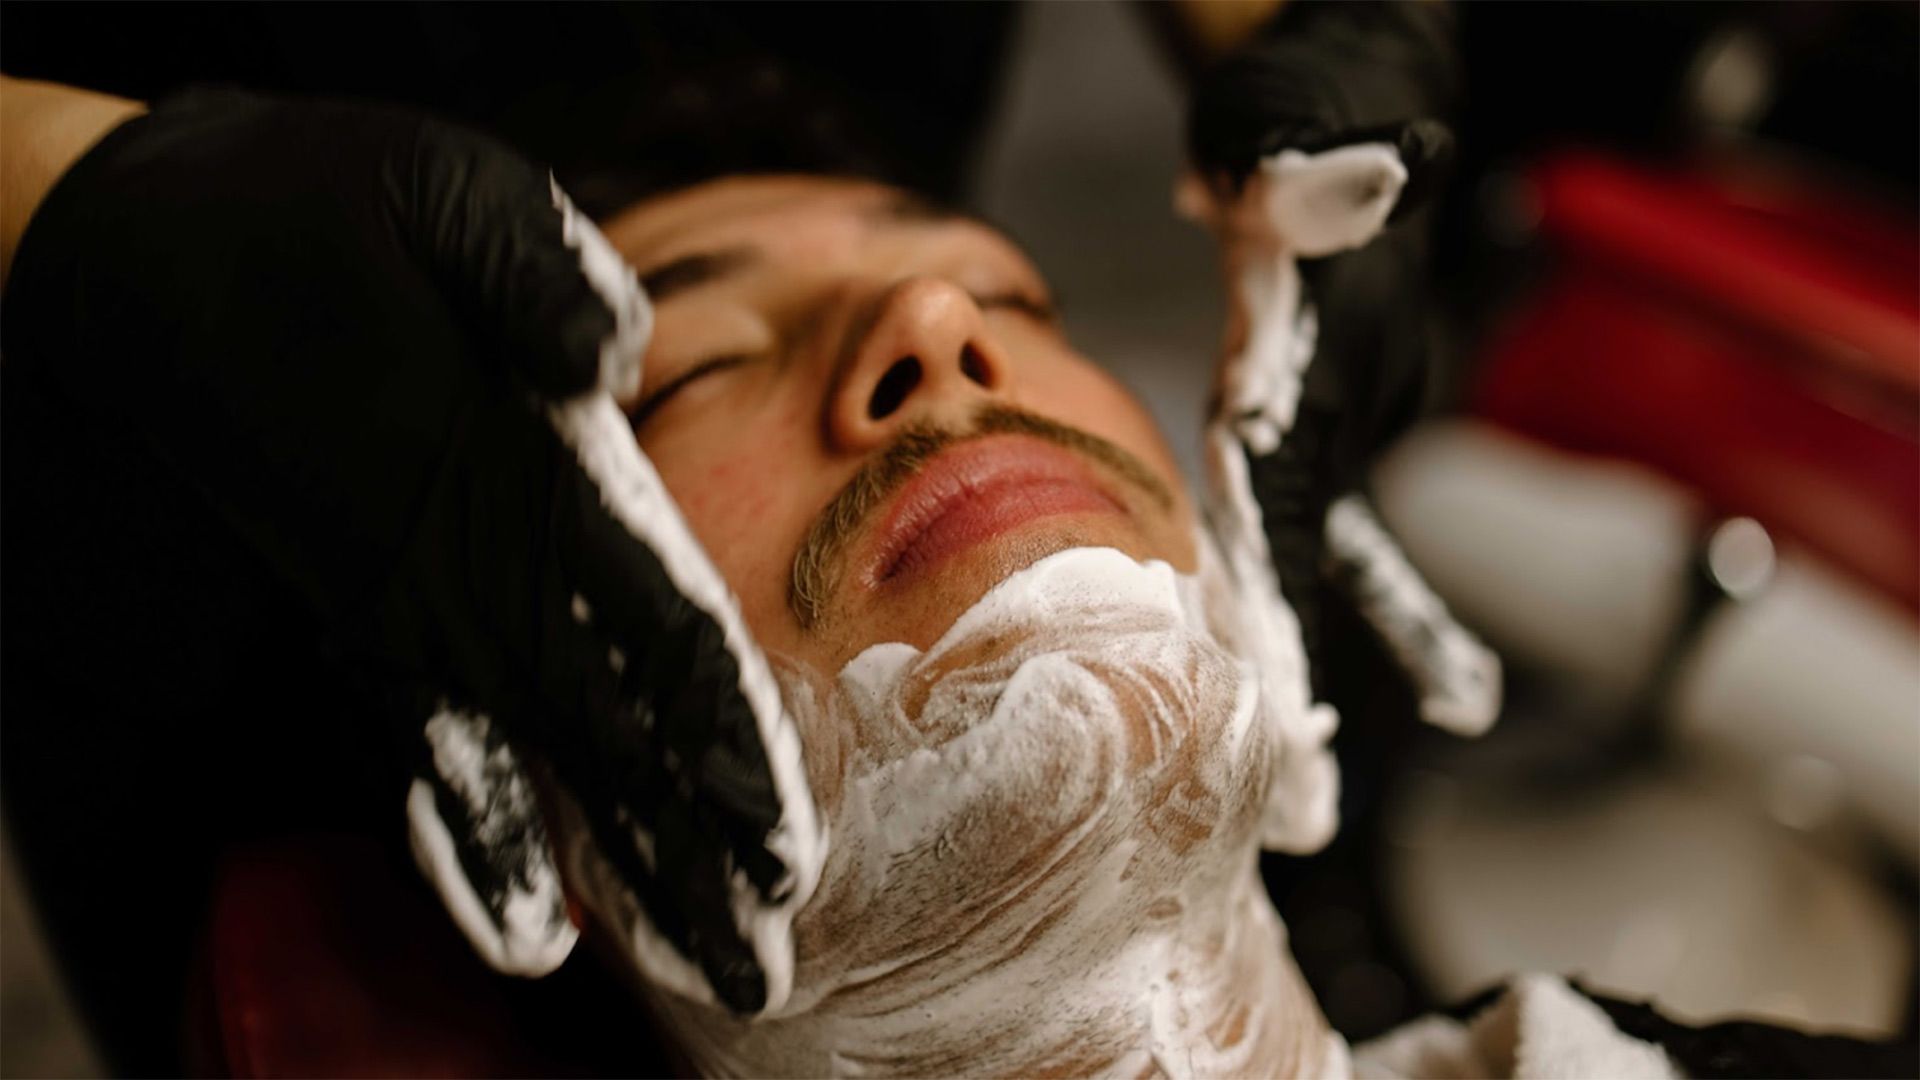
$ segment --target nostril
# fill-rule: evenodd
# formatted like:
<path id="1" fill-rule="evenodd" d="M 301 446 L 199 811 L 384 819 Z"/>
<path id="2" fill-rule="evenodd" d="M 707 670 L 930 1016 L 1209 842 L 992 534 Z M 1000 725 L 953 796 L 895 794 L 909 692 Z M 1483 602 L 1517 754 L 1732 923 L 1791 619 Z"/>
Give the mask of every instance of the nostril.
<path id="1" fill-rule="evenodd" d="M 966 378 L 985 388 L 992 388 L 993 383 L 991 371 L 984 358 L 970 342 L 963 349 L 960 359 L 960 370 Z"/>
<path id="2" fill-rule="evenodd" d="M 921 365 L 916 357 L 908 356 L 894 362 L 876 385 L 870 398 L 868 411 L 870 419 L 877 420 L 883 419 L 896 411 L 919 383 L 922 377 Z"/>

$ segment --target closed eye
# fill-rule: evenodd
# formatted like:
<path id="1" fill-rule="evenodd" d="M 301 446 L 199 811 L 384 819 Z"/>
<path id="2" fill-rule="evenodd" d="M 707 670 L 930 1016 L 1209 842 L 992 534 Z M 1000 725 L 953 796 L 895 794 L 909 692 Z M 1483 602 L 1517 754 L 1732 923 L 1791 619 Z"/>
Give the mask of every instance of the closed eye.
<path id="1" fill-rule="evenodd" d="M 1056 325 L 1060 319 L 1056 305 L 1050 300 L 1017 290 L 1008 290 L 1004 292 L 974 296 L 975 303 L 982 310 L 1008 310 L 1015 311 L 1050 325 Z"/>
<path id="2" fill-rule="evenodd" d="M 680 373 L 637 403 L 633 410 L 628 413 L 631 425 L 636 431 L 674 395 L 699 378 L 737 367 L 754 359 L 750 354 L 729 354 L 707 359 L 695 364 Z"/>
<path id="3" fill-rule="evenodd" d="M 691 383 L 703 377 L 737 367 L 754 359 L 750 354 L 726 354 L 701 361 L 691 366 L 639 401 L 628 414 L 631 425 L 636 431 L 675 395 Z M 1005 310 L 1018 312 L 1049 326 L 1058 327 L 1059 312 L 1052 301 L 1018 290 L 1008 290 L 1003 292 L 973 296 L 975 303 L 982 311 Z"/>

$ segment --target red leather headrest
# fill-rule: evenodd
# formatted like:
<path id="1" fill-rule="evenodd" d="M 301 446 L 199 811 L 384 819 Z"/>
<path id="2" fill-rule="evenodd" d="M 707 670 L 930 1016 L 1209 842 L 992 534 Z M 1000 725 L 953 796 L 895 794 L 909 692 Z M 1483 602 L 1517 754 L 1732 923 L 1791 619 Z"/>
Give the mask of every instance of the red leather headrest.
<path id="1" fill-rule="evenodd" d="M 311 838 L 257 847 L 230 856 L 217 882 L 209 934 L 207 1036 L 212 1042 L 209 1065 L 238 1077 L 543 1075 L 554 1071 L 533 1058 L 520 1038 L 496 975 L 478 960 L 423 885 L 372 844 L 346 838 Z"/>

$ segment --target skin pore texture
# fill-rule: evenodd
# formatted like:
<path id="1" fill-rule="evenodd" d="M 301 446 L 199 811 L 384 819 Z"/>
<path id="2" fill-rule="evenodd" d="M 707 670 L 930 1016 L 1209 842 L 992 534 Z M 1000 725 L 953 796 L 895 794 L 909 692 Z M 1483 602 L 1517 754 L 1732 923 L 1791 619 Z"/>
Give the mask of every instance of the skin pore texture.
<path id="1" fill-rule="evenodd" d="M 1166 446 L 1147 412 L 1116 380 L 1072 348 L 1057 325 L 1047 284 L 1015 246 L 990 227 L 934 210 L 891 188 L 813 178 L 731 178 L 645 202 L 604 224 L 608 239 L 638 270 L 655 307 L 654 331 L 635 408 L 639 443 L 735 593 L 755 637 L 770 655 L 830 673 L 877 641 L 903 641 L 925 649 L 994 583 L 1045 554 L 1075 546 L 1109 546 L 1191 572 L 1195 565 L 1192 510 Z M 1042 417 L 1121 450 L 1167 490 L 1167 506 L 1135 477 L 1074 447 L 1059 448 L 1091 470 L 1093 483 L 1119 508 L 1054 515 L 943 559 L 938 572 L 885 578 L 874 572 L 887 522 L 844 521 L 840 571 L 849 579 L 806 626 L 789 602 L 796 554 L 836 498 L 912 431 L 972 435 L 988 408 Z M 1059 447 L 1051 438 L 1013 434 L 1004 439 L 1009 457 Z"/>
<path id="2" fill-rule="evenodd" d="M 1301 657 L 1275 652 L 1271 611 L 1248 614 L 1228 566 L 1203 532 L 1168 452 L 1143 407 L 1061 335 L 1043 279 L 999 233 L 873 185 L 793 177 L 726 180 L 641 204 L 604 226 L 655 299 L 655 336 L 631 410 L 641 445 L 732 588 L 779 676 L 830 846 L 819 886 L 796 920 L 792 996 L 771 1014 L 746 1020 L 676 994 L 640 970 L 640 990 L 691 1065 L 708 1074 L 1339 1075 L 1347 1069 L 1345 1045 L 1328 1030 L 1288 954 L 1285 932 L 1257 875 L 1257 850 L 1276 819 L 1325 816 L 1335 787 L 1322 743 L 1332 724 L 1304 699 Z M 569 887 L 597 923 L 626 926 L 617 885 L 578 829 L 560 827 Z M 1275 804 L 1276 779 L 1304 775 L 1311 808 Z"/>

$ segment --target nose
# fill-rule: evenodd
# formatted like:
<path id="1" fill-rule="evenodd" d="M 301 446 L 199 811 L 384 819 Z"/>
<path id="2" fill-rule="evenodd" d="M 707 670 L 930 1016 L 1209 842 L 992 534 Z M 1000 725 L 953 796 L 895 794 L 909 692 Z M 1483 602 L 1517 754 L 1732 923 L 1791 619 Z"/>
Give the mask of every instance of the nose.
<path id="1" fill-rule="evenodd" d="M 917 277 L 895 283 L 873 301 L 849 337 L 850 350 L 828 401 L 827 434 L 837 450 L 862 453 L 890 443 L 904 426 L 917 421 L 959 423 L 980 403 L 1006 394 L 1012 372 L 996 342 L 988 335 L 980 307 L 966 291 L 941 278 Z"/>

